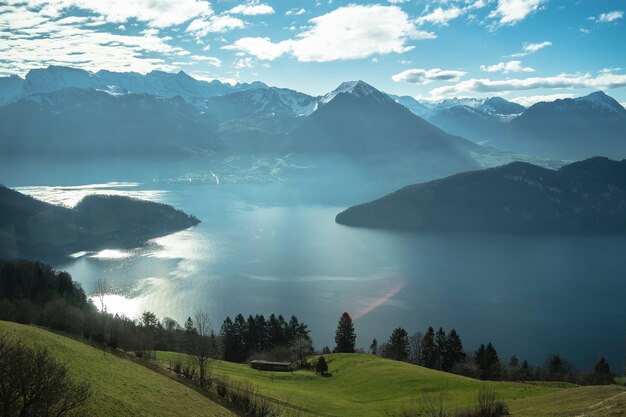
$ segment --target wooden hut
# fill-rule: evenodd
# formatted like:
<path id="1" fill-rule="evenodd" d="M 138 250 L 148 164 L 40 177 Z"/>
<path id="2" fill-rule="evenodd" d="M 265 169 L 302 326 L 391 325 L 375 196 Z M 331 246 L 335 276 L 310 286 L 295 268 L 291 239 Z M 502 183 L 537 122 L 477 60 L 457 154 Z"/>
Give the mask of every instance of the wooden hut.
<path id="1" fill-rule="evenodd" d="M 265 371 L 288 372 L 293 370 L 292 366 L 290 362 L 275 362 L 260 360 L 254 360 L 250 362 L 250 366 L 254 369 Z"/>

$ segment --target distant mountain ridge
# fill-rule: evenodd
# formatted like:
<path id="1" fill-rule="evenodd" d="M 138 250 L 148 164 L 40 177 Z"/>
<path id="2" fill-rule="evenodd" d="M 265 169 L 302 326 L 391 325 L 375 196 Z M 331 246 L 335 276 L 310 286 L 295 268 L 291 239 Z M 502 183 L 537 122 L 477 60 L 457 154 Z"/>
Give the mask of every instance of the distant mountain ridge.
<path id="1" fill-rule="evenodd" d="M 215 80 L 209 82 L 196 79 L 181 71 L 177 73 L 169 73 L 161 71 L 153 71 L 144 75 L 139 73 L 131 72 L 114 72 L 106 70 L 101 70 L 96 73 L 82 69 L 51 65 L 45 68 L 29 70 L 24 79 L 15 76 L 0 78 L 0 105 L 34 94 L 48 93 L 69 88 L 90 89 L 100 90 L 114 94 L 138 93 L 156 95 L 168 98 L 179 96 L 191 101 L 213 97 L 250 89 L 267 88 L 265 84 L 260 82 L 248 83 L 240 83 L 232 85 Z M 4 85 L 10 82 L 13 86 L 11 91 L 5 90 Z"/>
<path id="2" fill-rule="evenodd" d="M 495 168 L 458 174 L 430 182 L 408 186 L 377 200 L 349 208 L 336 216 L 337 223 L 354 226 L 412 230 L 535 233 L 613 233 L 626 231 L 626 160 L 616 161 L 601 157 L 597 157 L 564 166 L 557 170 L 551 170 L 527 163 L 517 162 Z"/>
<path id="3" fill-rule="evenodd" d="M 86 150 L 103 151 L 101 144 L 108 145 L 108 153 L 153 153 L 210 154 L 222 152 L 254 154 L 283 152 L 314 153 L 318 152 L 375 156 L 393 150 L 415 156 L 421 149 L 444 149 L 451 143 L 448 136 L 458 136 L 490 148 L 501 155 L 514 153 L 542 159 L 575 160 L 601 155 L 617 158 L 626 157 L 626 109 L 601 91 L 583 97 L 536 104 L 528 108 L 499 97 L 479 98 L 453 98 L 435 102 L 419 101 L 412 97 L 388 95 L 361 81 L 346 81 L 327 94 L 315 97 L 294 90 L 272 87 L 260 82 L 229 85 L 216 80 L 209 82 L 195 79 L 184 72 L 172 73 L 153 71 L 145 75 L 131 72 L 121 73 L 104 70 L 95 73 L 75 68 L 51 66 L 32 70 L 23 79 L 17 76 L 0 77 L 0 150 L 9 155 Z M 463 146 L 466 151 L 482 154 L 488 152 L 484 148 Z M 423 122 L 409 116 L 398 107 L 403 107 Z M 464 170 L 473 167 L 464 163 Z M 441 138 L 433 143 L 429 138 Z"/>

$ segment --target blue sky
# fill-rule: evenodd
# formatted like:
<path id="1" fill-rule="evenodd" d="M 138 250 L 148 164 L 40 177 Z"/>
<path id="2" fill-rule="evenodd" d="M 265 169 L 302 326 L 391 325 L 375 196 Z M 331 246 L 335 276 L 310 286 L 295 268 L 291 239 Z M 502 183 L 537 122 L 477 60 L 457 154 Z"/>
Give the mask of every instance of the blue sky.
<path id="1" fill-rule="evenodd" d="M 98 70 L 149 72 L 153 70 L 184 71 L 198 78 L 248 82 L 256 80 L 317 95 L 331 90 L 345 80 L 361 79 L 387 92 L 430 99 L 459 96 L 481 97 L 499 95 L 526 105 L 540 100 L 581 95 L 600 89 L 626 104 L 625 1 L 595 0 L 566 1 L 550 0 L 390 0 L 375 2 L 352 2 L 336 0 L 269 1 L 191 0 L 0 0 L 0 74 L 24 74 L 30 69 L 55 64 Z"/>

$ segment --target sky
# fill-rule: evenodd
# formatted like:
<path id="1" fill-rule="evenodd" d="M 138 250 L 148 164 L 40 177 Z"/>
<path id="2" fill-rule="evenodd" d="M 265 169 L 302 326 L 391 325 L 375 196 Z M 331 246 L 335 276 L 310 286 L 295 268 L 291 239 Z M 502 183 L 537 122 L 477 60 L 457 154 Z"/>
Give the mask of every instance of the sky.
<path id="1" fill-rule="evenodd" d="M 155 70 L 174 72 L 183 71 L 199 79 L 244 82 L 259 80 L 274 86 L 289 88 L 314 95 L 327 93 L 344 81 L 361 79 L 386 92 L 434 100 L 452 97 L 480 97 L 501 96 L 525 105 L 544 100 L 584 95 L 600 89 L 626 105 L 626 47 L 625 0 L 381 0 L 377 2 L 364 2 L 333 0 L 250 0 L 0 0 L 0 75 L 16 74 L 23 76 L 31 69 L 57 64 L 95 71 L 102 69 L 145 73 Z"/>

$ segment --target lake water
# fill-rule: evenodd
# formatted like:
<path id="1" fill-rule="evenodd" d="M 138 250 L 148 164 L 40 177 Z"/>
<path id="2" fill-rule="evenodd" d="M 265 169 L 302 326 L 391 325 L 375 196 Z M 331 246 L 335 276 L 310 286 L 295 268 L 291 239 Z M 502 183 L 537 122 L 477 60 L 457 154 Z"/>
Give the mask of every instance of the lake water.
<path id="1" fill-rule="evenodd" d="M 622 369 L 626 348 L 626 237 L 550 237 L 462 234 L 417 234 L 351 228 L 335 224 L 334 216 L 349 205 L 374 198 L 396 188 L 398 184 L 369 182 L 365 179 L 336 186 L 343 181 L 250 183 L 219 183 L 210 179 L 182 181 L 179 174 L 139 174 L 123 163 L 121 171 L 93 170 L 88 166 L 44 177 L 7 170 L 3 174 L 9 186 L 31 186 L 21 190 L 51 201 L 73 204 L 85 193 L 114 191 L 168 203 L 202 219 L 197 227 L 151 241 L 145 247 L 123 251 L 112 249 L 96 253 L 78 253 L 74 260 L 55 266 L 67 271 L 91 293 L 97 280 L 105 277 L 116 293 L 107 298 L 108 310 L 134 316 L 147 309 L 182 322 L 198 308 L 209 310 L 216 330 L 227 315 L 263 313 L 295 314 L 309 325 L 316 348 L 332 345 L 338 317 L 347 310 L 355 320 L 358 346 L 367 348 L 374 336 L 382 343 L 398 325 L 412 333 L 430 326 L 458 329 L 467 350 L 473 350 L 481 343 L 491 341 L 505 361 L 513 354 L 534 364 L 543 364 L 549 353 L 559 353 L 580 367 L 589 368 L 601 354 L 608 357 L 614 370 Z M 99 181 L 102 185 L 75 187 L 88 181 Z"/>

